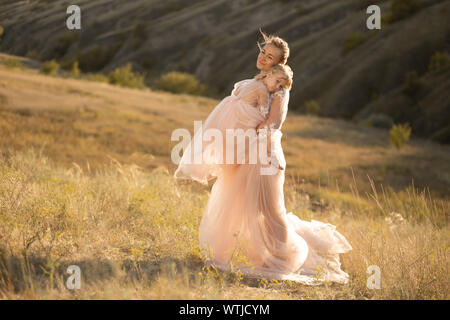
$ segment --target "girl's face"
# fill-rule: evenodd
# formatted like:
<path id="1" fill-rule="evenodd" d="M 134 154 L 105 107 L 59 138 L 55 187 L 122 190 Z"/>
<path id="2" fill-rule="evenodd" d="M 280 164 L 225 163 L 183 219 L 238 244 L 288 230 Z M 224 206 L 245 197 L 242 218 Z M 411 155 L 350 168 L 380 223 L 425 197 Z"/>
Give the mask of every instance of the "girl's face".
<path id="1" fill-rule="evenodd" d="M 262 71 L 267 70 L 280 62 L 282 53 L 281 50 L 272 44 L 267 44 L 262 49 L 261 47 L 260 52 L 257 59 L 257 63 L 256 65 L 258 69 Z"/>
<path id="2" fill-rule="evenodd" d="M 274 73 L 270 72 L 263 80 L 264 83 L 271 93 L 275 92 L 282 89 L 286 84 L 287 80 L 285 79 L 279 74 Z"/>

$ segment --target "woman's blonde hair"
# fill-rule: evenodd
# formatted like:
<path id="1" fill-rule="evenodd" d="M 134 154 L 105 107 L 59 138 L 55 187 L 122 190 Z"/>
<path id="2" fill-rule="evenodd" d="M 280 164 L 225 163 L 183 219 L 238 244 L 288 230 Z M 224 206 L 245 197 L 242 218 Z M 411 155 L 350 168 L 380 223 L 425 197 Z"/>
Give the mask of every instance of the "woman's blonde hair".
<path id="1" fill-rule="evenodd" d="M 256 80 L 261 80 L 265 78 L 270 73 L 276 74 L 280 74 L 282 78 L 287 81 L 283 87 L 286 89 L 290 90 L 292 86 L 293 78 L 293 72 L 291 68 L 287 65 L 283 65 L 279 64 L 267 69 L 269 70 L 262 71 L 253 78 Z"/>
<path id="2" fill-rule="evenodd" d="M 260 50 L 262 50 L 262 46 L 265 45 L 271 44 L 280 49 L 281 53 L 279 64 L 286 64 L 288 58 L 290 53 L 290 50 L 287 42 L 283 39 L 277 36 L 272 35 L 268 35 L 261 30 L 261 27 L 259 30 L 262 35 L 264 39 L 264 42 L 260 44 L 258 41 L 257 44 Z"/>

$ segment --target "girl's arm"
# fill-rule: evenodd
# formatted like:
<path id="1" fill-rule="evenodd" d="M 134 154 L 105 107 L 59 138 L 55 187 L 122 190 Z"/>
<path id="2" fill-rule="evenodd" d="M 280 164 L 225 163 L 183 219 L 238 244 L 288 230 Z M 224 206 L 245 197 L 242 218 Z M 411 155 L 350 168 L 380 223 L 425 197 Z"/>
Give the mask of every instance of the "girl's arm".
<path id="1" fill-rule="evenodd" d="M 287 110 L 287 105 L 289 97 L 289 91 L 283 89 L 283 91 L 275 93 L 271 101 L 271 104 L 269 114 L 266 120 L 260 123 L 257 127 L 257 132 L 259 135 L 258 129 L 264 128 L 267 130 L 261 134 L 265 135 L 270 136 L 272 129 L 280 129 L 285 119 Z M 271 154 L 271 146 L 270 139 L 268 139 L 268 143 L 267 150 L 268 154 Z M 277 168 L 284 171 L 284 169 L 279 163 Z M 271 160 L 268 161 L 271 163 Z"/>
<path id="2" fill-rule="evenodd" d="M 280 129 L 282 124 L 284 120 L 285 114 L 283 106 L 285 105 L 286 99 L 288 99 L 288 94 L 285 93 L 280 95 L 277 91 L 273 96 L 269 113 L 267 119 L 259 124 L 256 129 L 259 129 L 267 126 L 267 128 Z"/>

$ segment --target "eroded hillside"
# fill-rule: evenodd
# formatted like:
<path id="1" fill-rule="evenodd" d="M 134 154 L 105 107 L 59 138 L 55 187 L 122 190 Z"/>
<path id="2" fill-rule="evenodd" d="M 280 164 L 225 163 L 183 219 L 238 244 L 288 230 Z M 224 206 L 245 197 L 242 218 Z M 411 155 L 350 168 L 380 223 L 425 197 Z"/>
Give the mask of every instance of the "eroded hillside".
<path id="1" fill-rule="evenodd" d="M 150 84 L 163 73 L 174 70 L 192 73 L 216 92 L 218 98 L 228 93 L 236 81 L 253 76 L 257 70 L 255 64 L 257 53 L 258 28 L 280 35 L 290 43 L 291 56 L 288 62 L 295 72 L 294 86 L 292 90 L 290 109 L 304 111 L 304 102 L 313 99 L 318 101 L 321 115 L 359 120 L 380 112 L 388 115 L 396 122 L 411 122 L 414 134 L 446 143 L 450 142 L 449 67 L 431 76 L 428 70 L 431 57 L 437 52 L 448 52 L 450 45 L 450 1 L 436 0 L 418 0 L 418 7 L 402 19 L 388 22 L 392 1 L 330 0 L 284 1 L 219 0 L 209 1 L 191 0 L 187 1 L 137 0 L 131 1 L 100 0 L 76 2 L 82 9 L 82 31 L 70 31 L 65 28 L 66 8 L 70 3 L 63 1 L 0 1 L 0 24 L 5 28 L 0 46 L 1 51 L 43 60 L 57 58 L 62 63 L 77 59 L 84 72 L 107 72 L 131 60 L 135 69 L 147 73 L 146 82 Z M 405 79 L 410 72 L 414 72 L 425 82 L 428 89 L 417 97 L 410 97 L 404 93 Z M 383 21 L 380 31 L 369 31 L 366 27 L 366 7 L 373 2 L 381 6 Z"/>

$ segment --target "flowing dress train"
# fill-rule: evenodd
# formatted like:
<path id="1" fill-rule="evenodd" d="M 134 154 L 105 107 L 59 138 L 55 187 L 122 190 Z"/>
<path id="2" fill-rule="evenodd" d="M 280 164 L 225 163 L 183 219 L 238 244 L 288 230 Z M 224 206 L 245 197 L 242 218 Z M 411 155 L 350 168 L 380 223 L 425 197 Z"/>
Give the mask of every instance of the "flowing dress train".
<path id="1" fill-rule="evenodd" d="M 229 164 L 218 161 L 218 156 L 224 157 L 228 150 L 224 147 L 225 141 L 220 145 L 213 143 L 213 139 L 205 139 L 204 132 L 210 128 L 225 135 L 226 129 L 253 129 L 265 119 L 270 105 L 271 97 L 267 90 L 268 98 L 265 105 L 256 106 L 249 103 L 251 95 L 261 91 L 261 82 L 253 79 L 248 79 L 236 83 L 231 94 L 222 100 L 209 115 L 203 125 L 202 130 L 198 130 L 184 152 L 174 176 L 183 179 L 191 179 L 207 185 L 209 180 L 218 177 L 213 185 L 201 220 L 199 238 L 203 261 L 224 271 L 238 270 L 248 277 L 295 281 L 310 285 L 320 284 L 323 280 L 345 283 L 349 281 L 349 275 L 341 269 L 339 254 L 348 252 L 353 249 L 344 236 L 336 230 L 334 225 L 315 220 L 304 221 L 291 212 L 286 212 L 283 189 L 285 178 L 285 171 L 274 167 L 258 159 L 256 163 L 237 163 Z M 271 135 L 248 136 L 243 153 L 248 156 L 250 147 L 267 138 L 271 144 L 272 163 L 279 163 L 285 169 L 286 164 L 281 144 L 282 131 L 274 130 Z M 201 162 L 194 163 L 193 158 L 196 153 L 202 156 Z M 271 169 L 270 174 L 264 173 L 264 169 Z M 240 151 L 235 148 L 233 154 L 238 155 Z M 284 111 L 284 118 L 287 111 L 287 102 Z M 194 147 L 202 143 L 202 148 Z M 289 94 L 284 89 L 282 94 Z"/>

